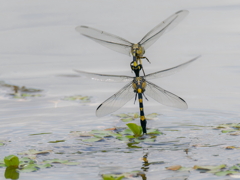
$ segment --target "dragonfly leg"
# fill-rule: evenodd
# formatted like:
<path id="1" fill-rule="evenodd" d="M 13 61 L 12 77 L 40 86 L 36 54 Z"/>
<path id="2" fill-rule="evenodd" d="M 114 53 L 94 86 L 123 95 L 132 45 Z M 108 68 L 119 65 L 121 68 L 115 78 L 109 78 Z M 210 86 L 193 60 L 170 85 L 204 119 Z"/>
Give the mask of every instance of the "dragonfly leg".
<path id="1" fill-rule="evenodd" d="M 143 95 L 148 102 L 148 99 L 143 92 Z"/>
<path id="2" fill-rule="evenodd" d="M 151 64 L 150 60 L 146 57 L 140 57 L 141 59 L 145 59 Z"/>
<path id="3" fill-rule="evenodd" d="M 135 95 L 134 105 L 135 104 L 137 97 L 137 92 Z"/>

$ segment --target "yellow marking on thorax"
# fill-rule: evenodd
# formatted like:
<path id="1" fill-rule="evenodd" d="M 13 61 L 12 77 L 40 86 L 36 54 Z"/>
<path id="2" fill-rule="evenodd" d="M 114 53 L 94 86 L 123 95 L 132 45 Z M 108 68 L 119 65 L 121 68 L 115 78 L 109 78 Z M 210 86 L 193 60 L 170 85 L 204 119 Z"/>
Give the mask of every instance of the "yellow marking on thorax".
<path id="1" fill-rule="evenodd" d="M 139 99 L 139 102 L 142 103 L 143 102 L 142 99 Z"/>
<path id="2" fill-rule="evenodd" d="M 133 66 L 137 67 L 136 66 L 138 65 L 136 61 L 134 61 L 133 64 Z"/>
<path id="3" fill-rule="evenodd" d="M 138 93 L 142 93 L 142 89 L 138 88 Z"/>
<path id="4" fill-rule="evenodd" d="M 145 117 L 144 116 L 140 116 L 141 121 L 142 120 L 145 120 Z"/>
<path id="5" fill-rule="evenodd" d="M 140 111 L 143 111 L 143 108 L 140 108 Z"/>

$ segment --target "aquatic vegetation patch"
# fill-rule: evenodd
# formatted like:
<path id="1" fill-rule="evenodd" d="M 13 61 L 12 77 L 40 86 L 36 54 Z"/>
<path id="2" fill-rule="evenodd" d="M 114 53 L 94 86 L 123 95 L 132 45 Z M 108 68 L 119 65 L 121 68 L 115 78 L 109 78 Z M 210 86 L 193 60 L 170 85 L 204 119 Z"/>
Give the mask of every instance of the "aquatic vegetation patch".
<path id="1" fill-rule="evenodd" d="M 132 171 L 130 172 L 120 173 L 116 174 L 118 173 L 114 174 L 103 174 L 101 175 L 103 180 L 122 180 L 124 178 L 130 178 L 132 179 L 133 177 L 137 177 L 141 176 L 142 177 L 146 175 L 142 172 L 140 171 Z"/>
<path id="2" fill-rule="evenodd" d="M 92 143 L 96 142 L 107 141 L 112 138 L 117 139 L 117 140 L 126 142 L 127 146 L 131 148 L 142 148 L 138 146 L 135 146 L 141 142 L 153 142 L 156 140 L 157 136 L 163 134 L 162 132 L 161 132 L 157 129 L 148 129 L 148 134 L 143 136 L 142 134 L 142 130 L 141 126 L 139 126 L 133 123 L 128 123 L 127 125 L 129 128 L 116 127 L 103 130 L 94 130 L 86 132 L 77 131 L 73 131 L 69 134 L 74 137 L 81 137 L 80 141 L 85 142 Z"/>
<path id="3" fill-rule="evenodd" d="M 43 96 L 42 94 L 38 94 L 38 93 L 43 91 L 44 90 L 32 88 L 28 88 L 24 86 L 20 86 L 8 84 L 3 81 L 0 81 L 0 87 L 5 87 L 11 89 L 12 93 L 8 93 L 8 95 L 9 95 L 13 98 L 18 99 L 22 99 L 35 97 L 39 97 Z"/>
<path id="4" fill-rule="evenodd" d="M 76 95 L 74 96 L 65 96 L 62 100 L 70 101 L 74 101 L 83 103 L 87 103 L 91 102 L 91 98 L 93 97 L 89 96 Z"/>
<path id="5" fill-rule="evenodd" d="M 6 167 L 5 172 L 5 178 L 8 179 L 18 179 L 19 177 L 19 173 L 21 173 L 26 172 L 24 173 L 30 172 L 34 172 L 40 170 L 38 169 L 50 168 L 54 166 L 54 164 L 71 165 L 77 165 L 81 163 L 77 162 L 74 162 L 66 160 L 54 159 L 46 160 L 41 162 L 34 159 L 34 160 L 28 157 L 22 157 L 20 158 L 14 155 L 9 155 L 4 158 L 4 160 L 1 160 L 0 163 L 0 167 Z"/>
<path id="6" fill-rule="evenodd" d="M 48 134 L 53 134 L 49 132 L 50 133 L 46 132 L 48 133 L 41 133 L 33 134 L 29 134 L 29 136 L 41 135 Z"/>
<path id="7" fill-rule="evenodd" d="M 240 135 L 240 123 L 225 123 L 227 124 L 222 124 L 215 127 L 213 128 L 216 130 L 221 130 L 222 133 L 226 133 L 230 135 L 237 136 L 235 135 Z"/>
<path id="8" fill-rule="evenodd" d="M 178 171 L 187 171 L 196 170 L 200 172 L 201 173 L 211 173 L 217 176 L 224 176 L 236 174 L 240 174 L 240 164 L 237 164 L 233 166 L 228 167 L 227 165 L 223 164 L 220 165 L 212 166 L 209 165 L 203 166 L 196 165 L 192 167 L 183 167 L 180 165 L 175 165 L 168 167 L 166 167 L 167 170 Z"/>
<path id="9" fill-rule="evenodd" d="M 122 113 L 120 114 L 116 114 L 113 116 L 120 117 L 121 119 L 121 121 L 125 122 L 129 122 L 135 120 L 135 119 L 139 119 L 140 118 L 139 113 L 130 113 L 124 114 L 126 113 Z M 149 114 L 145 116 L 146 120 L 152 120 L 161 114 L 153 113 L 152 113 L 150 114 Z"/>

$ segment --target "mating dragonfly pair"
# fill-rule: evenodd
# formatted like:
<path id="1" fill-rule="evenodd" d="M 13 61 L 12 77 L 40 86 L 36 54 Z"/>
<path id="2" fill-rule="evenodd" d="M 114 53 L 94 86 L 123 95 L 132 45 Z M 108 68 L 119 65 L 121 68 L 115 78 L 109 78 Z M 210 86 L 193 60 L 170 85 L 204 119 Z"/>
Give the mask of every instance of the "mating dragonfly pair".
<path id="1" fill-rule="evenodd" d="M 82 71 L 74 70 L 84 76 L 95 80 L 111 82 L 129 82 L 124 87 L 112 96 L 105 101 L 97 108 L 96 113 L 97 117 L 101 117 L 111 113 L 119 109 L 120 108 L 135 96 L 135 101 L 138 95 L 140 113 L 140 120 L 143 131 L 143 133 L 147 133 L 146 126 L 147 123 L 144 115 L 143 104 L 143 99 L 144 93 L 157 101 L 161 104 L 177 108 L 183 109 L 187 109 L 187 104 L 183 99 L 172 93 L 167 91 L 160 87 L 148 81 L 152 79 L 159 78 L 171 75 L 177 72 L 185 67 L 192 62 L 196 60 L 199 56 L 189 61 L 169 69 L 164 70 L 156 72 L 146 75 L 143 69 L 141 59 L 148 59 L 142 55 L 144 55 L 146 49 L 148 48 L 165 32 L 176 26 L 189 12 L 185 10 L 177 12 L 158 25 L 146 34 L 139 43 L 135 44 L 128 41 L 122 38 L 103 31 L 98 30 L 90 27 L 84 26 L 76 27 L 76 30 L 85 36 L 111 49 L 121 53 L 133 56 L 133 60 L 130 64 L 131 68 L 135 73 L 135 77 L 120 75 L 110 75 L 93 73 Z M 140 71 L 142 70 L 144 76 L 140 76 Z"/>

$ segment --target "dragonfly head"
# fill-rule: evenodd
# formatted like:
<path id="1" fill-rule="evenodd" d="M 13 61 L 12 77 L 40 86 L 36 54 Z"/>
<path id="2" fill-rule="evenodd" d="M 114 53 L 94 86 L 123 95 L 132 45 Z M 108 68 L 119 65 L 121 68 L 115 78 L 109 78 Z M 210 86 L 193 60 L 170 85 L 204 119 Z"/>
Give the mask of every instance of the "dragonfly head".
<path id="1" fill-rule="evenodd" d="M 132 45 L 131 49 L 131 53 L 133 57 L 138 57 L 136 58 L 141 57 L 142 57 L 142 56 L 145 52 L 144 48 L 139 44 L 135 44 L 133 45 Z"/>

